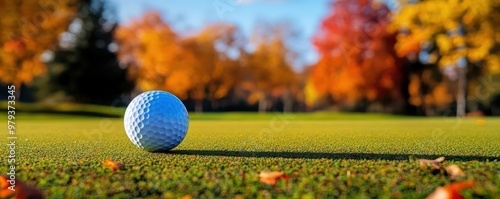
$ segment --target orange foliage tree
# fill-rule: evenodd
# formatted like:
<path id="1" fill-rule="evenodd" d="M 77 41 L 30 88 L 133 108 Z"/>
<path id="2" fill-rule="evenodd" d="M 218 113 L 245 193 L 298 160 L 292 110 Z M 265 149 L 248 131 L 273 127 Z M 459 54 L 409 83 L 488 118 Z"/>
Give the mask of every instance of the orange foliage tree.
<path id="1" fill-rule="evenodd" d="M 368 0 L 338 0 L 331 4 L 332 11 L 322 22 L 319 30 L 313 38 L 313 42 L 320 54 L 320 59 L 312 69 L 311 76 L 313 82 L 318 93 L 324 95 L 329 93 L 336 102 L 353 104 L 361 100 L 375 101 L 387 104 L 401 98 L 401 89 L 402 74 L 400 61 L 397 57 L 394 49 L 395 35 L 385 31 L 389 23 L 388 17 L 391 11 L 383 4 L 372 2 Z"/>
<path id="2" fill-rule="evenodd" d="M 159 13 L 154 12 L 152 13 L 147 13 L 141 18 L 130 22 L 129 24 L 118 27 L 115 37 L 119 46 L 118 56 L 121 63 L 131 67 L 131 75 L 135 77 L 139 88 L 143 90 L 154 90 L 159 89 L 171 92 L 180 98 L 185 99 L 189 97 L 189 92 L 196 85 L 200 78 L 193 78 L 196 71 L 192 66 L 196 64 L 195 57 L 192 53 L 183 48 L 179 37 L 171 28 L 167 23 L 162 20 Z"/>
<path id="3" fill-rule="evenodd" d="M 242 48 L 238 29 L 232 25 L 224 24 L 217 24 L 209 25 L 198 34 L 187 38 L 180 37 L 161 17 L 157 12 L 147 13 L 141 18 L 118 28 L 115 37 L 119 45 L 119 60 L 133 69 L 131 75 L 136 77 L 138 87 L 142 90 L 165 90 L 171 92 L 182 99 L 193 99 L 196 103 L 196 111 L 202 111 L 202 101 L 206 99 L 215 100 L 225 97 L 237 82 L 239 71 L 238 56 L 241 52 Z M 234 53 L 237 57 L 231 57 L 230 52 Z"/>
<path id="4" fill-rule="evenodd" d="M 250 96 L 247 101 L 250 103 L 259 102 L 259 111 L 264 112 L 267 108 L 270 98 L 275 98 L 282 97 L 284 104 L 284 111 L 290 111 L 292 101 L 290 91 L 297 84 L 296 75 L 292 68 L 292 64 L 295 54 L 291 48 L 286 43 L 291 37 L 291 29 L 285 22 L 274 26 L 262 25 L 257 27 L 252 37 L 252 42 L 256 49 L 247 55 L 247 76 L 252 87 Z"/>
<path id="5" fill-rule="evenodd" d="M 196 78 L 199 78 L 192 93 L 192 98 L 198 102 L 195 108 L 201 111 L 201 101 L 205 99 L 212 101 L 213 106 L 216 106 L 216 102 L 227 95 L 232 88 L 239 82 L 241 73 L 241 56 L 243 52 L 243 39 L 238 29 L 233 25 L 221 23 L 207 25 L 199 34 L 183 40 L 183 47 L 187 49 L 191 52 L 196 55 L 196 64 L 192 66 L 196 71 Z"/>
<path id="6" fill-rule="evenodd" d="M 18 86 L 24 83 L 30 83 L 34 77 L 45 73 L 45 66 L 41 59 L 41 55 L 48 49 L 52 50 L 57 47 L 57 41 L 60 34 L 65 31 L 78 9 L 77 0 L 63 0 L 59 1 L 53 0 L 41 0 L 39 1 L 0 1 L 0 13 L 2 13 L 2 20 L 0 20 L 0 81 L 4 83 L 11 84 Z"/>

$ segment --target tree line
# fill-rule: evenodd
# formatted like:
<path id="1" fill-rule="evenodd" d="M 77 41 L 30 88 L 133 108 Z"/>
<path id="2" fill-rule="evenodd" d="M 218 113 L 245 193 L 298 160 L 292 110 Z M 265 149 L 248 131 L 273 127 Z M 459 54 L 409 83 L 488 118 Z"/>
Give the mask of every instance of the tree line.
<path id="1" fill-rule="evenodd" d="M 135 95 L 143 91 L 156 89 L 169 91 L 184 101 L 190 110 L 197 111 L 251 110 L 266 111 L 272 110 L 287 111 L 333 110 L 381 112 L 426 115 L 500 114 L 500 78 L 500 56 L 499 47 L 500 3 L 494 0 L 434 1 L 399 1 L 399 8 L 391 10 L 383 3 L 367 0 L 337 0 L 329 3 L 330 11 L 322 20 L 320 26 L 311 41 L 319 56 L 318 61 L 298 71 L 296 65 L 301 53 L 293 48 L 296 32 L 290 23 L 259 23 L 247 37 L 236 25 L 223 22 L 208 24 L 199 30 L 189 34 L 174 30 L 172 22 L 167 21 L 157 12 L 148 12 L 133 20 L 119 24 L 104 0 L 69 0 L 53 2 L 48 0 L 36 2 L 0 2 L 0 10 L 6 14 L 6 20 L 1 20 L 0 81 L 6 84 L 25 85 L 25 91 L 34 95 L 34 101 L 70 102 L 112 105 L 125 105 Z"/>

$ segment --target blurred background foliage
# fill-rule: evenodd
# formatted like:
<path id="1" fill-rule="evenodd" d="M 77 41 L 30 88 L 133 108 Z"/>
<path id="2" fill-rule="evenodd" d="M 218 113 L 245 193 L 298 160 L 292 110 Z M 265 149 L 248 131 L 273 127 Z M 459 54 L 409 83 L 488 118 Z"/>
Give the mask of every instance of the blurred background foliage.
<path id="1" fill-rule="evenodd" d="M 27 1 L 0 0 L 0 13 L 5 14 L 0 23 L 0 80 L 4 85 L 13 84 L 18 88 L 16 93 L 21 101 L 47 106 L 67 103 L 124 106 L 136 95 L 147 90 L 165 90 L 179 96 L 190 111 L 306 111 L 325 110 L 390 113 L 431 116 L 500 115 L 500 0 L 442 0 L 430 1 L 400 0 L 397 7 L 391 9 L 380 1 L 360 0 L 336 0 L 329 4 L 329 12 L 322 20 L 311 41 L 318 53 L 318 61 L 310 65 L 297 67 L 302 52 L 294 48 L 299 32 L 292 22 L 261 22 L 256 24 L 251 34 L 247 37 L 237 25 L 224 22 L 210 23 L 189 35 L 174 29 L 175 23 L 162 18 L 159 12 L 151 11 L 129 21 L 118 23 L 113 7 L 104 0 L 49 0 Z M 6 100 L 7 91 L 1 94 Z"/>

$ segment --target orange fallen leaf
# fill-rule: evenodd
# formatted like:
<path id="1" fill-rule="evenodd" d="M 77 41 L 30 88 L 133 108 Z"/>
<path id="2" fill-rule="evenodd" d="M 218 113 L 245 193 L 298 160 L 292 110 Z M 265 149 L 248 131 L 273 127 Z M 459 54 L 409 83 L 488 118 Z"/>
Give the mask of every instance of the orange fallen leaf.
<path id="1" fill-rule="evenodd" d="M 444 186 L 436 188 L 435 191 L 430 194 L 426 199 L 462 199 L 464 198 L 459 192 L 464 189 L 468 188 L 473 187 L 475 182 L 473 180 L 469 180 L 467 181 L 457 182 Z"/>
<path id="2" fill-rule="evenodd" d="M 477 125 L 481 125 L 485 124 L 485 121 L 481 119 L 477 120 L 476 119 L 476 123 Z"/>
<path id="3" fill-rule="evenodd" d="M 180 198 L 182 199 L 192 199 L 192 196 L 190 195 L 185 195 Z"/>
<path id="4" fill-rule="evenodd" d="M 291 177 L 287 175 L 282 172 L 270 172 L 264 171 L 259 174 L 260 182 L 266 184 L 270 185 L 274 185 L 276 184 L 278 180 L 289 180 L 290 178 Z"/>
<path id="5" fill-rule="evenodd" d="M 442 168 L 442 166 L 441 161 L 442 163 L 445 159 L 445 157 L 440 157 L 434 160 L 422 159 L 417 159 L 420 164 L 421 167 L 430 166 L 434 169 L 438 170 Z"/>
<path id="6" fill-rule="evenodd" d="M 21 181 L 16 179 L 14 180 L 14 184 L 15 186 L 13 187 L 15 191 L 13 191 L 8 187 L 12 185 L 9 176 L 2 175 L 1 177 L 0 175 L 0 188 L 1 186 L 0 194 L 0 198 L 26 199 L 39 199 L 43 198 L 43 196 L 42 192 L 35 187 L 34 186 L 28 185 Z"/>
<path id="7" fill-rule="evenodd" d="M 451 179 L 455 179 L 459 177 L 464 177 L 465 175 L 464 171 L 457 165 L 451 165 L 445 168 L 446 172 L 450 177 Z"/>
<path id="8" fill-rule="evenodd" d="M 109 167 L 114 171 L 121 169 L 125 166 L 125 164 L 121 162 L 116 162 L 112 161 L 109 159 L 107 159 L 104 164 L 105 166 Z"/>

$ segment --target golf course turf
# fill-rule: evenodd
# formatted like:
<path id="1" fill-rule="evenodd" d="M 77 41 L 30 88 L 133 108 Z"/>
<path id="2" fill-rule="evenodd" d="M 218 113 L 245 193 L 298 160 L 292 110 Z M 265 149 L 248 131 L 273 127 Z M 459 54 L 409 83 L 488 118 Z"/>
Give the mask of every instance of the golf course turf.
<path id="1" fill-rule="evenodd" d="M 192 115 L 187 136 L 178 147 L 168 153 L 149 153 L 134 146 L 124 132 L 122 118 L 76 118 L 55 116 L 51 120 L 51 116 L 21 115 L 16 121 L 16 178 L 39 188 L 49 198 L 85 198 L 89 196 L 96 198 L 190 198 L 366 198 L 423 198 L 431 193 L 436 187 L 473 178 L 476 186 L 459 192 L 467 198 L 500 198 L 500 118 L 468 119 L 440 118 L 419 118 L 371 116 L 312 114 L 290 114 L 272 113 L 264 115 L 252 114 L 229 114 Z M 435 173 L 429 168 L 421 168 L 416 158 L 434 159 L 445 155 L 444 166 L 456 164 L 465 172 L 466 176 L 452 180 L 443 171 Z M 281 171 L 289 176 L 290 180 L 279 180 L 275 186 L 261 183 L 258 174 L 263 171 Z M 103 164 L 108 159 L 125 164 L 124 168 L 114 171 Z M 0 172 L 8 173 L 8 162 L 3 160 Z M 5 144 L 0 151 L 6 157 L 10 150 Z"/>

